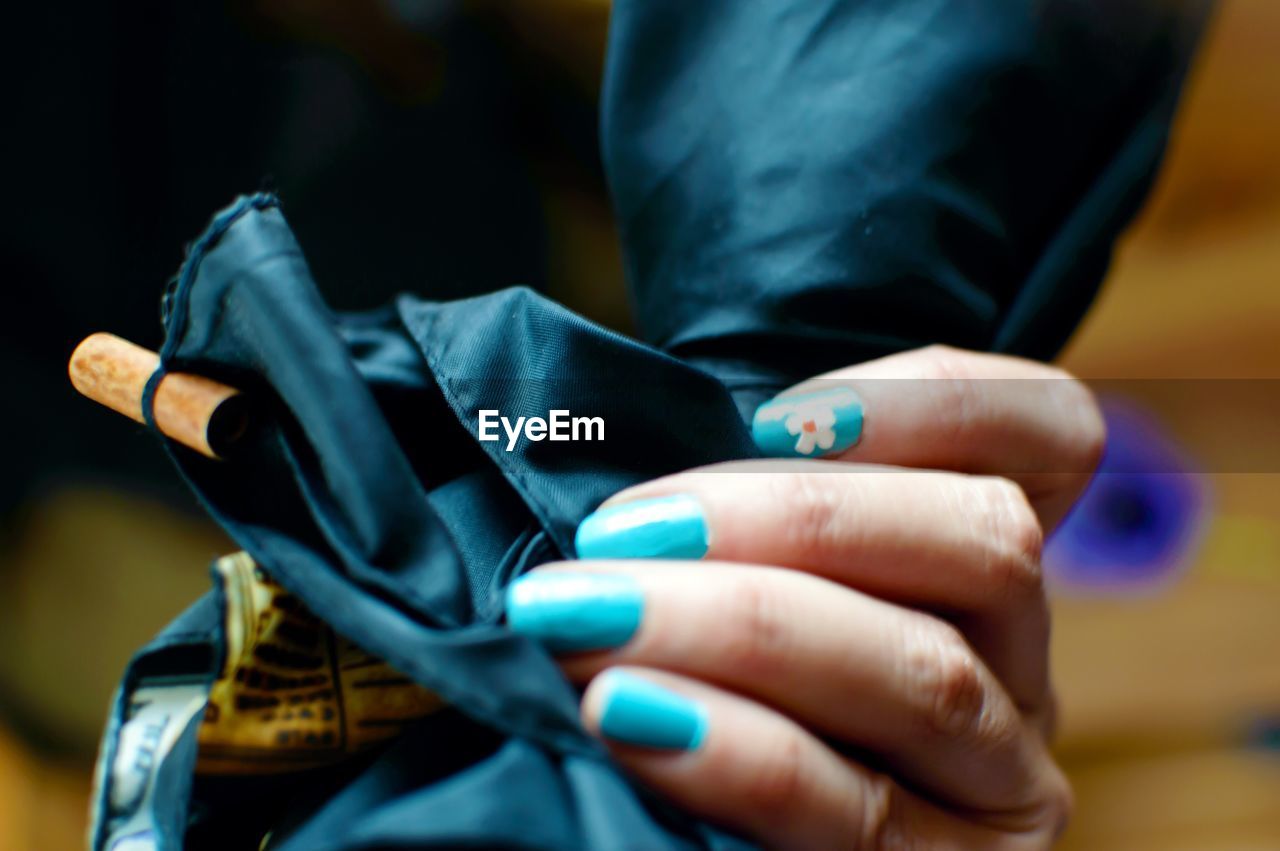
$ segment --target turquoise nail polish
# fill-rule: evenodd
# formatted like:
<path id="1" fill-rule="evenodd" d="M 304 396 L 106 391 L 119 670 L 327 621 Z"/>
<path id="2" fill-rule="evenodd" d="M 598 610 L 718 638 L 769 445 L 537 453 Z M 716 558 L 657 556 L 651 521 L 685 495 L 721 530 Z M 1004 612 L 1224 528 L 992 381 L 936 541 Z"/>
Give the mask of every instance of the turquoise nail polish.
<path id="1" fill-rule="evenodd" d="M 646 747 L 673 750 L 693 750 L 700 746 L 705 736 L 707 721 L 706 711 L 699 703 L 639 677 L 617 670 L 604 673 L 602 708 L 599 724 L 601 735 L 618 742 Z"/>
<path id="2" fill-rule="evenodd" d="M 815 457 L 843 452 L 857 443 L 862 433 L 863 421 L 863 407 L 857 392 L 845 387 L 834 387 L 814 392 L 778 397 L 760 407 L 755 414 L 752 426 L 753 439 L 762 452 L 771 457 Z"/>
<path id="3" fill-rule="evenodd" d="M 587 517 L 578 528 L 575 539 L 578 558 L 629 558 L 696 559 L 706 554 L 709 545 L 707 524 L 702 508 L 696 500 L 689 496 L 680 495 L 637 501 L 602 509 Z"/>
<path id="4" fill-rule="evenodd" d="M 643 596 L 637 583 L 630 577 L 616 575 L 549 573 L 535 572 L 519 579 L 509 586 L 506 596 L 506 617 L 511 630 L 533 637 L 555 653 L 605 649 L 621 646 L 629 640 L 640 624 L 643 610 Z"/>

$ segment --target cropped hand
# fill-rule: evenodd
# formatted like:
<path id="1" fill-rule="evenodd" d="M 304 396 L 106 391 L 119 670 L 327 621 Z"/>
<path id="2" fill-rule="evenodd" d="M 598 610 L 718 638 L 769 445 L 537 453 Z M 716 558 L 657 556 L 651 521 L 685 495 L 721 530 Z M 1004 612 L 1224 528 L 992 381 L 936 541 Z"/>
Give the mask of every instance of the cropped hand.
<path id="1" fill-rule="evenodd" d="M 762 408 L 755 421 L 756 441 L 773 455 L 826 454 L 825 458 L 735 462 L 676 474 L 618 494 L 584 522 L 578 536 L 580 561 L 542 567 L 512 585 L 507 602 L 508 622 L 558 653 L 568 677 L 585 684 L 583 720 L 639 780 L 689 810 L 772 847 L 1035 849 L 1050 846 L 1070 813 L 1071 790 L 1047 748 L 1055 713 L 1048 666 L 1049 617 L 1039 560 L 1043 535 L 1069 509 L 1102 454 L 1103 422 L 1087 389 L 1058 370 L 1023 360 L 931 347 L 839 371 L 796 387 Z"/>

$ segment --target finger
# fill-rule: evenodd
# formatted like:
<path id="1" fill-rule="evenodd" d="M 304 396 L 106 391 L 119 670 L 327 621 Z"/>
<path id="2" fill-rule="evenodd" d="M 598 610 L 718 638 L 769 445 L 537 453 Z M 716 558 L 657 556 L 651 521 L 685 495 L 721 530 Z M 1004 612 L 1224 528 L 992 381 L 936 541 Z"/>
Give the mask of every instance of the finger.
<path id="1" fill-rule="evenodd" d="M 665 669 L 719 685 L 774 707 L 814 731 L 878 754 L 895 774 L 928 791 L 965 806 L 989 810 L 1015 810 L 1027 806 L 1040 792 L 1036 784 L 1045 756 L 1043 742 L 1025 728 L 1019 712 L 955 628 L 935 618 L 888 604 L 805 574 L 782 569 L 711 563 L 694 569 L 668 562 L 589 562 L 537 570 L 517 582 L 508 597 L 508 624 L 561 650 L 613 650 L 562 659 L 567 675 L 583 682 L 610 664 L 632 664 Z"/>
<path id="2" fill-rule="evenodd" d="M 891 780 L 842 757 L 793 722 L 757 704 L 709 686 L 656 671 L 640 669 L 614 669 L 597 678 L 587 690 L 583 704 L 584 723 L 606 741 L 621 764 L 650 787 L 690 811 L 752 837 L 766 847 L 876 849 L 888 847 L 930 847 L 999 849 L 1035 847 L 1030 837 L 1047 834 L 1047 808 L 1005 817 L 1018 833 L 964 821 L 906 791 Z"/>
<path id="3" fill-rule="evenodd" d="M 1002 476 L 1017 481 L 1026 491 L 1049 529 L 1065 514 L 1094 471 L 1105 444 L 1105 425 L 1089 389 L 1056 367 L 1007 356 L 968 352 L 937 346 L 879 359 L 823 375 L 788 390 L 758 410 L 752 428 L 758 444 L 769 454 L 781 457 L 816 457 Z"/>
<path id="4" fill-rule="evenodd" d="M 746 461 L 716 466 L 660 479 L 623 493 L 581 524 L 577 538 L 579 558 L 619 558 L 670 555 L 779 566 L 806 571 L 895 602 L 930 609 L 958 620 L 977 649 L 1026 712 L 1037 712 L 1048 690 L 1047 649 L 1049 622 L 1039 560 L 1043 533 L 1023 491 L 1005 479 L 816 462 Z M 675 552 L 660 549 L 675 544 Z"/>

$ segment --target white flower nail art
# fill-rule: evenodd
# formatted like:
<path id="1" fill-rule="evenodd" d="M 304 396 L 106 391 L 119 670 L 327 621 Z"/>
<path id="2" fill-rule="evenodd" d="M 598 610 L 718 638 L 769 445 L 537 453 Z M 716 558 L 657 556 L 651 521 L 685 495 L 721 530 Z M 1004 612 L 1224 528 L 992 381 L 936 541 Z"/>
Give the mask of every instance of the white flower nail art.
<path id="1" fill-rule="evenodd" d="M 856 442 L 861 427 L 860 400 L 856 393 L 848 388 L 835 388 L 816 393 L 779 397 L 758 410 L 753 421 L 753 431 L 771 423 L 777 423 L 796 441 L 790 451 L 802 456 L 812 456 L 828 452 L 836 446 L 838 440 L 837 425 L 842 416 L 850 419 L 845 424 L 852 423 L 852 442 Z M 775 432 L 775 440 L 783 436 Z"/>
<path id="2" fill-rule="evenodd" d="M 804 455 L 811 455 L 817 450 L 829 450 L 834 445 L 836 438 L 834 427 L 836 423 L 836 416 L 832 406 L 819 403 L 810 403 L 798 407 L 788 416 L 784 424 L 789 434 L 797 437 L 795 452 Z"/>

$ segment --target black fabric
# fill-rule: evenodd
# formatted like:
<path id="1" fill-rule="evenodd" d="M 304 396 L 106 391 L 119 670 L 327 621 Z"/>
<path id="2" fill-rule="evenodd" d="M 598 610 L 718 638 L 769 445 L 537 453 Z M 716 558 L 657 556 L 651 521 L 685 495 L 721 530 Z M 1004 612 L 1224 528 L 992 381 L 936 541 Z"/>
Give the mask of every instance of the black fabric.
<path id="1" fill-rule="evenodd" d="M 603 148 L 642 328 L 658 346 L 725 372 L 736 361 L 749 373 L 766 363 L 793 380 L 884 354 L 938 342 L 1049 359 L 1061 348 L 1094 295 L 1118 233 L 1144 195 L 1162 154 L 1178 91 L 1209 4 L 1203 0 L 882 0 L 761 3 L 615 0 L 602 114 Z"/>
<path id="2" fill-rule="evenodd" d="M 394 825 L 400 842 L 447 848 L 459 843 L 529 847 L 627 847 L 638 836 L 642 847 L 728 843 L 728 839 L 683 817 L 663 814 L 628 784 L 577 722 L 577 696 L 542 648 L 496 624 L 500 589 L 511 576 L 552 558 L 572 557 L 572 535 L 579 519 L 612 492 L 658 474 L 754 453 L 750 438 L 727 390 L 712 377 L 587 322 L 526 289 L 442 304 L 402 297 L 391 311 L 347 317 L 332 314 L 317 296 L 305 260 L 273 197 L 245 198 L 219 216 L 196 244 L 166 303 L 168 337 L 160 356 L 166 371 L 196 371 L 237 385 L 253 396 L 256 426 L 225 463 L 171 445 L 172 456 L 211 514 L 255 560 L 339 632 L 437 693 L 474 722 L 511 738 L 499 752 L 444 782 L 422 785 L 403 773 L 405 753 L 399 745 L 296 829 L 286 848 L 364 847 L 382 842 Z M 483 408 L 517 418 L 562 409 L 605 419 L 606 440 L 594 443 L 476 443 L 477 412 Z M 520 819 L 543 812 L 536 831 Z M 478 561 L 488 561 L 485 581 L 477 582 Z M 388 787 L 387 773 L 408 785 Z M 225 801 L 204 808 L 226 812 Z M 502 788 L 503 799 L 481 793 Z"/>

